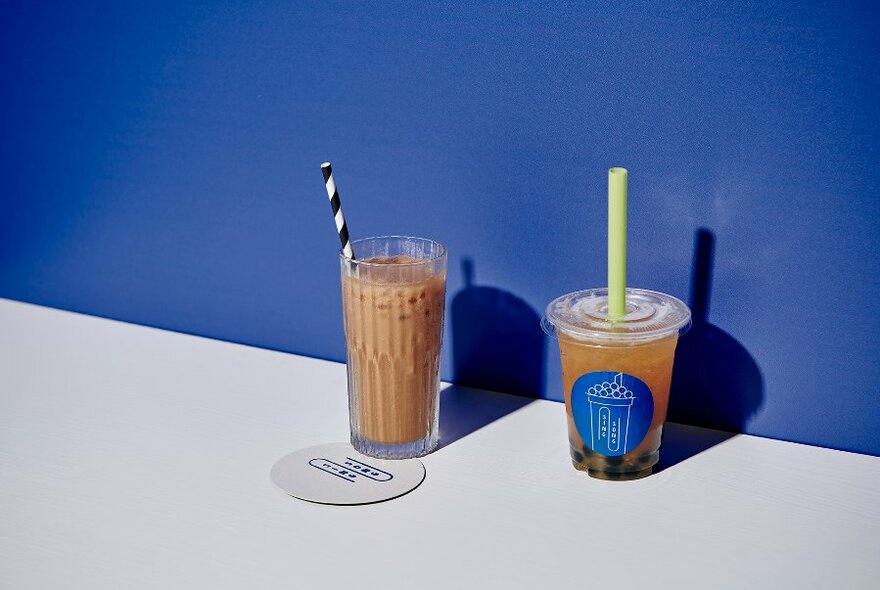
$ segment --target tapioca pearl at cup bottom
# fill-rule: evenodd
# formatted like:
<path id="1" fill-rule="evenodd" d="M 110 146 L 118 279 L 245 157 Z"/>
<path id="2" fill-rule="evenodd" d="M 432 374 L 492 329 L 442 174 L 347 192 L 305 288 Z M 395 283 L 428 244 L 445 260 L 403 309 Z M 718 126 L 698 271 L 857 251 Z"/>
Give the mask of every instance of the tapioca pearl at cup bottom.
<path id="1" fill-rule="evenodd" d="M 605 471 L 592 469 L 588 470 L 589 475 L 595 478 L 600 479 L 614 481 L 628 481 L 640 479 L 652 474 L 652 467 L 638 471 Z"/>
<path id="2" fill-rule="evenodd" d="M 623 456 L 605 456 L 604 459 L 606 464 L 610 466 L 618 466 L 623 464 L 624 460 Z"/>
<path id="3" fill-rule="evenodd" d="M 581 453 L 585 457 L 591 457 L 597 454 L 585 443 L 579 439 L 570 438 L 569 441 L 571 451 L 574 452 L 576 451 Z"/>
<path id="4" fill-rule="evenodd" d="M 622 473 L 618 472 L 604 471 L 600 469 L 590 469 L 588 474 L 597 479 L 611 480 L 613 481 L 622 479 Z"/>
<path id="5" fill-rule="evenodd" d="M 578 450 L 572 449 L 571 452 L 571 456 L 574 461 L 578 463 L 583 463 L 584 459 L 584 456 Z"/>
<path id="6" fill-rule="evenodd" d="M 637 458 L 636 462 L 641 465 L 652 464 L 657 462 L 659 458 L 659 451 L 655 451 L 650 453 L 645 454 Z"/>

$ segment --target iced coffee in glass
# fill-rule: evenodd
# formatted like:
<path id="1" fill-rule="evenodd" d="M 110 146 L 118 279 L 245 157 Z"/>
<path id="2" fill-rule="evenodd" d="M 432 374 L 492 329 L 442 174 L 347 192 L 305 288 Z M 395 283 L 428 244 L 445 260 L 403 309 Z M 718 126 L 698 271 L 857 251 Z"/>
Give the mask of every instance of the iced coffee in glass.
<path id="1" fill-rule="evenodd" d="M 346 339 L 351 441 L 356 450 L 368 456 L 395 459 L 423 456 L 434 449 L 438 442 L 439 371 L 445 304 L 446 274 L 446 248 L 440 243 L 424 238 L 391 236 L 362 239 L 352 242 L 356 260 L 340 255 L 345 335 Z"/>
<path id="2" fill-rule="evenodd" d="M 678 338 L 690 325 L 690 312 L 687 306 L 675 297 L 654 291 L 628 288 L 626 292 L 626 315 L 612 320 L 608 316 L 608 289 L 592 289 L 574 292 L 557 298 L 548 305 L 543 322 L 546 331 L 557 338 L 560 350 L 571 459 L 575 468 L 601 479 L 637 479 L 649 475 L 658 461 L 662 430 L 667 411 L 674 356 Z"/>

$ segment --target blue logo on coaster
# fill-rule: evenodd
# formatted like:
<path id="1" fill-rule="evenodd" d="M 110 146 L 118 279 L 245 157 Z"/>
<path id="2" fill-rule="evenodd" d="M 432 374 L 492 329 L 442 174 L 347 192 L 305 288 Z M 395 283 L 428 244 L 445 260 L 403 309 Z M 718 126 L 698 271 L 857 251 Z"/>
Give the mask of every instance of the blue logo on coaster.
<path id="1" fill-rule="evenodd" d="M 320 458 L 311 459 L 308 464 L 324 472 L 351 483 L 358 481 L 364 481 L 362 478 L 378 482 L 384 482 L 392 480 L 394 476 L 390 473 L 347 456 L 344 465 L 328 459 Z"/>
<path id="2" fill-rule="evenodd" d="M 624 373 L 601 371 L 585 374 L 578 378 L 573 385 L 571 401 L 574 421 L 581 438 L 596 453 L 607 456 L 620 456 L 636 448 L 645 437 L 653 420 L 654 406 L 653 397 L 647 385 L 638 378 Z"/>

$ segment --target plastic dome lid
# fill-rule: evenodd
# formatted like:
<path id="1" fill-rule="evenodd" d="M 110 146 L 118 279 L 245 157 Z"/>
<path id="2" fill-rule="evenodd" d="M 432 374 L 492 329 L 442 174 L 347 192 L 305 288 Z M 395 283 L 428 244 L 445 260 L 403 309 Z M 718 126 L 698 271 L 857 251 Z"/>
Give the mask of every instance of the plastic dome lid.
<path id="1" fill-rule="evenodd" d="M 627 288 L 626 293 L 627 315 L 613 321 L 608 318 L 608 288 L 577 291 L 558 297 L 547 306 L 542 326 L 549 335 L 554 336 L 561 332 L 567 336 L 579 340 L 637 342 L 657 339 L 677 333 L 682 334 L 690 327 L 691 315 L 688 306 L 675 297 L 655 291 Z"/>

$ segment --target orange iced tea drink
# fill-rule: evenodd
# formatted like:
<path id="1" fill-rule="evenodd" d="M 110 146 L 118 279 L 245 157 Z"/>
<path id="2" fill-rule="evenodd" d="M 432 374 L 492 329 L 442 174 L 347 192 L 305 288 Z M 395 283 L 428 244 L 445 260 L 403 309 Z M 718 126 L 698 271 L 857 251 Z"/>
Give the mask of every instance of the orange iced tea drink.
<path id="1" fill-rule="evenodd" d="M 662 429 L 666 417 L 675 351 L 679 334 L 689 326 L 690 313 L 686 305 L 674 297 L 660 293 L 638 289 L 627 289 L 627 315 L 613 322 L 607 316 L 607 289 L 594 289 L 569 294 L 556 299 L 548 306 L 544 321 L 545 330 L 557 337 L 560 352 L 571 458 L 575 468 L 601 479 L 637 479 L 649 475 L 659 459 Z"/>

